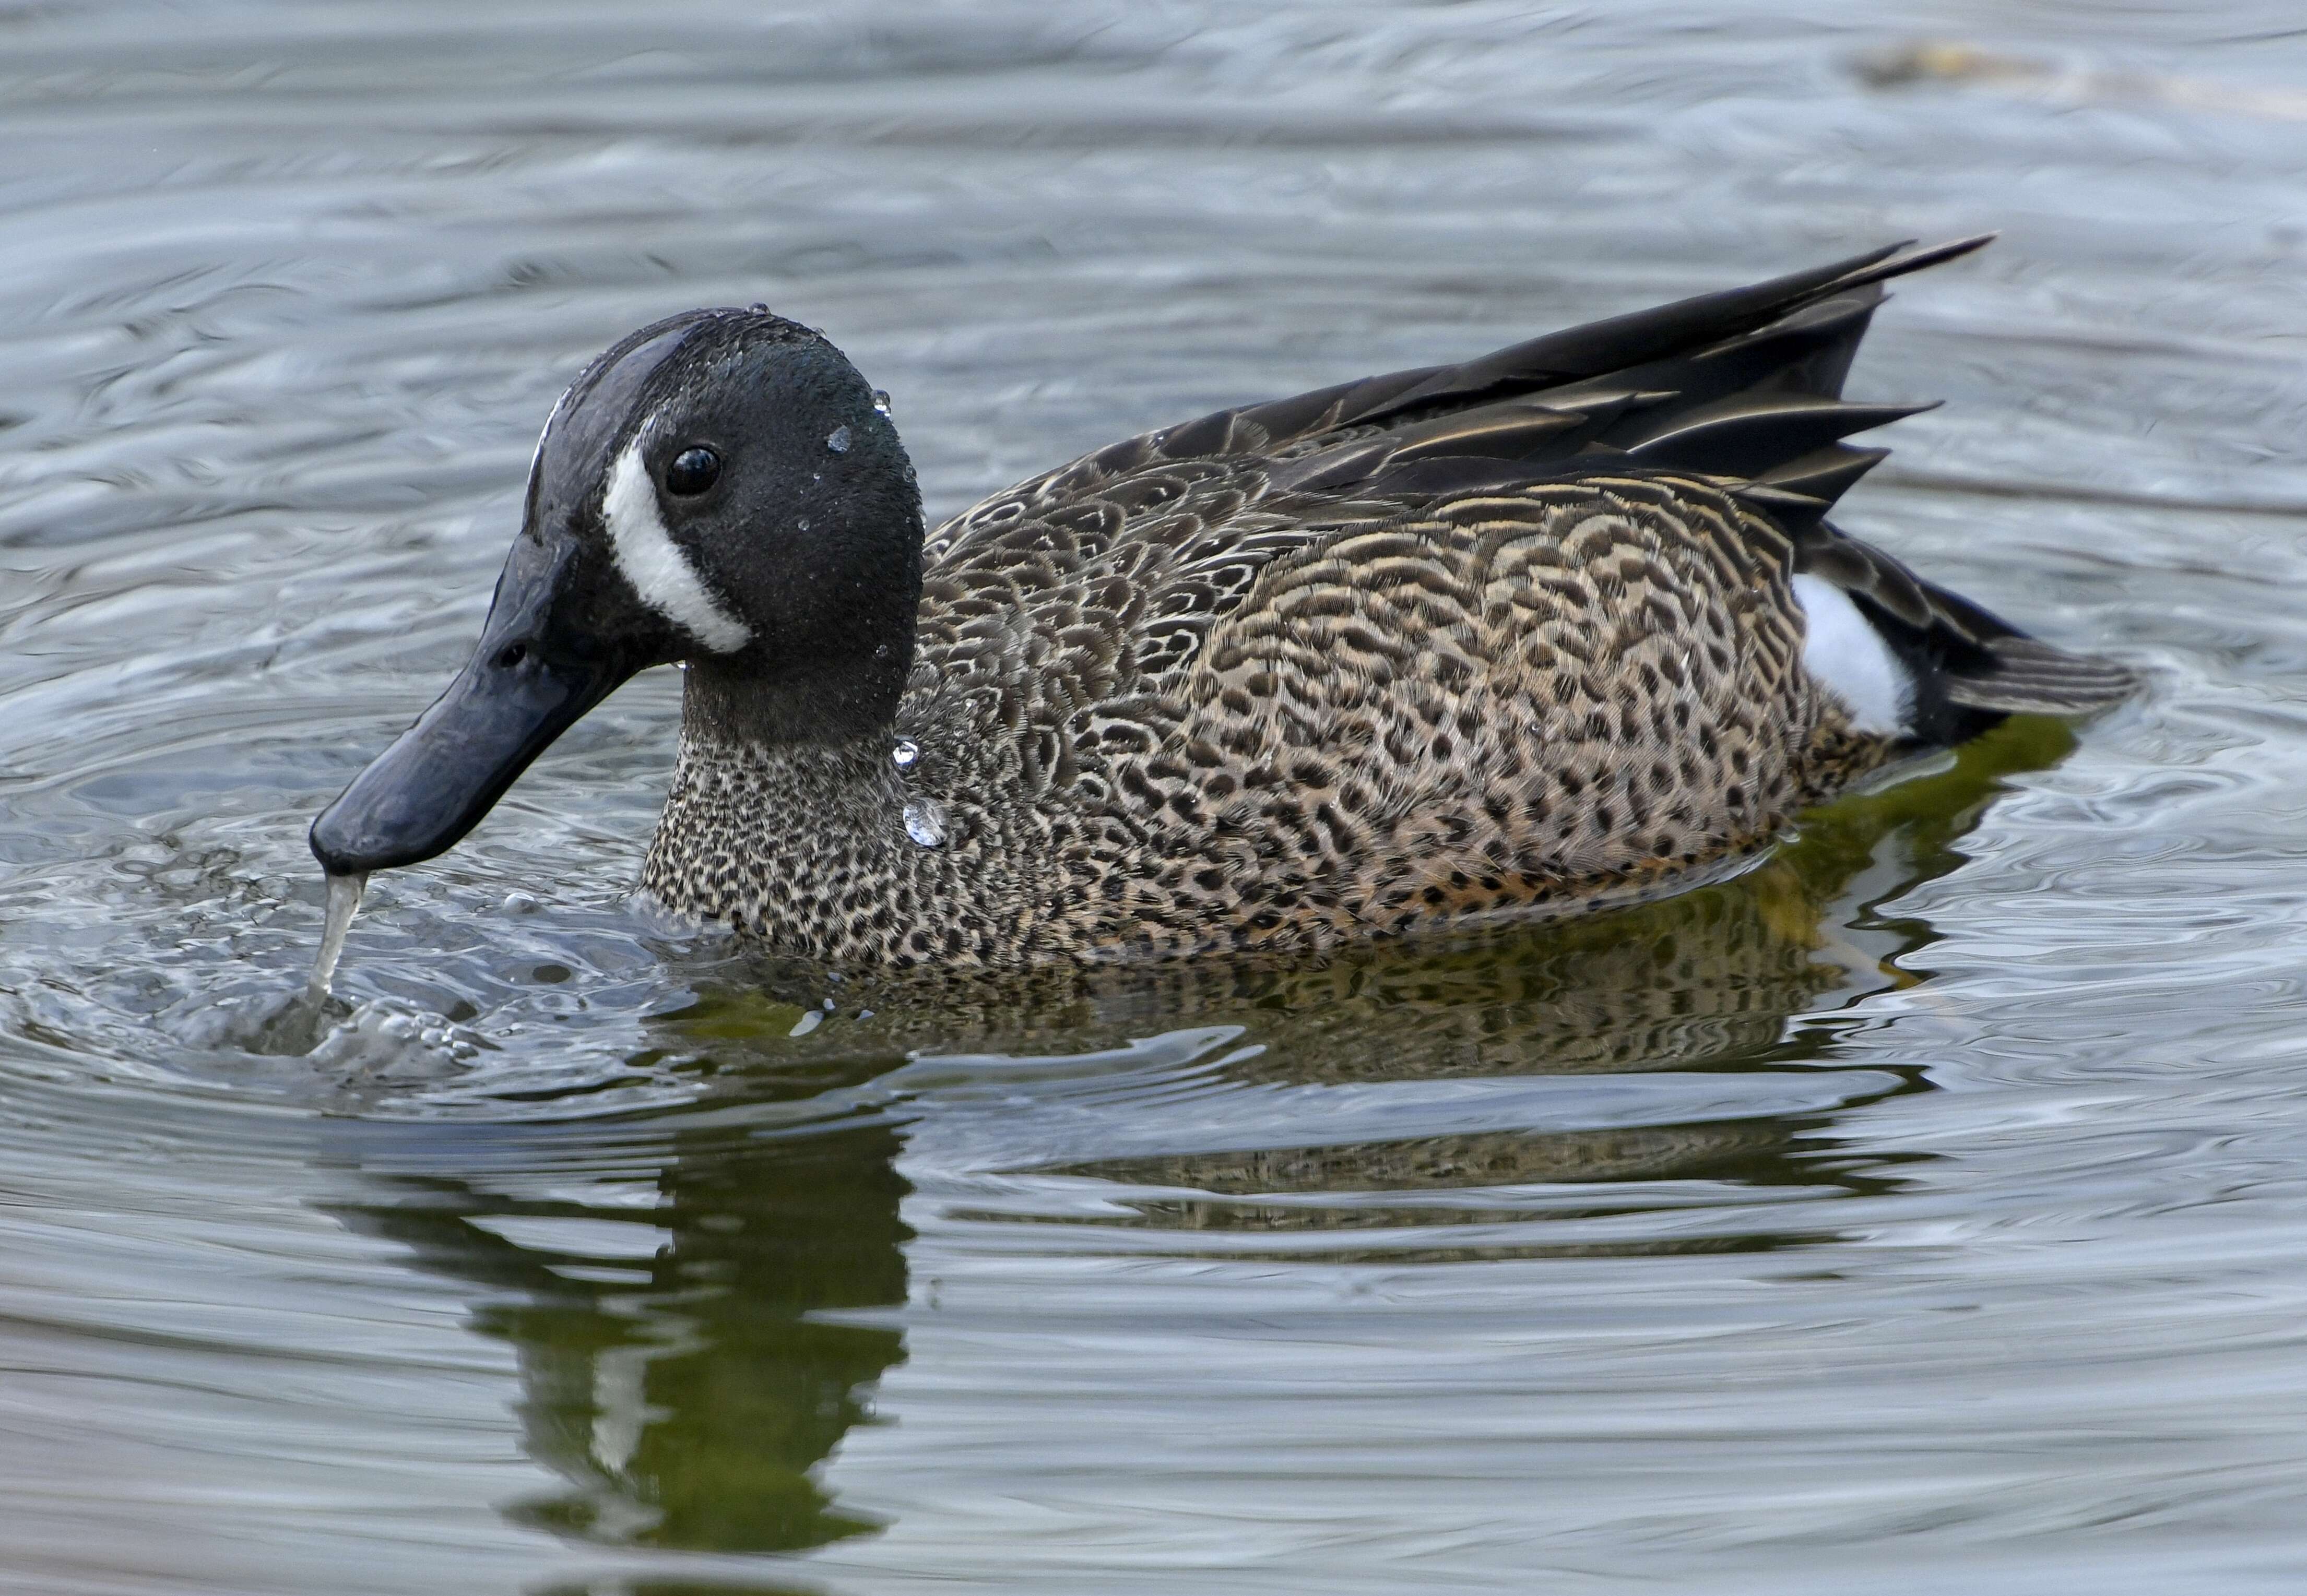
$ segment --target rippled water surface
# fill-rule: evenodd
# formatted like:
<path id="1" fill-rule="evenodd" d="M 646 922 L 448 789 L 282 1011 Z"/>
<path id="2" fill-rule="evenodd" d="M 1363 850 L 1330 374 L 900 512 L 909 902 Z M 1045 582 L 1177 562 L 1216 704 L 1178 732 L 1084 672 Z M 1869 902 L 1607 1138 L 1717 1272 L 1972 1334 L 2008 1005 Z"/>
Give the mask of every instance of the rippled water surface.
<path id="1" fill-rule="evenodd" d="M 2296 1590 L 2307 1555 L 2307 36 L 2291 3 L 2146 7 L 1930 0 L 1857 21 L 1848 4 L 1073 5 L 58 4 L 0 8 L 0 1590 L 45 1593 L 1149 1592 Z M 1097 443 L 1222 405 L 1437 358 L 1899 239 L 1996 229 L 1995 250 L 1903 285 L 1861 359 L 1855 392 L 1950 402 L 1908 422 L 1845 519 L 1960 591 L 2148 673 L 2141 701 L 2082 727 L 2019 723 L 1908 781 L 1821 812 L 1768 865 L 1730 883 L 1565 927 L 1367 952 L 1320 969 L 1208 966 L 1125 980 L 870 993 L 652 929 L 623 905 L 669 768 L 677 679 L 645 676 L 579 727 L 451 857 L 376 880 L 338 986 L 352 1012 L 315 1045 L 283 1020 L 320 934 L 307 818 L 440 686 L 476 630 L 543 417 L 582 361 L 632 327 L 692 304 L 761 300 L 825 329 L 890 391 L 936 512 Z M 1983 51 L 1891 55 L 1918 34 Z"/>

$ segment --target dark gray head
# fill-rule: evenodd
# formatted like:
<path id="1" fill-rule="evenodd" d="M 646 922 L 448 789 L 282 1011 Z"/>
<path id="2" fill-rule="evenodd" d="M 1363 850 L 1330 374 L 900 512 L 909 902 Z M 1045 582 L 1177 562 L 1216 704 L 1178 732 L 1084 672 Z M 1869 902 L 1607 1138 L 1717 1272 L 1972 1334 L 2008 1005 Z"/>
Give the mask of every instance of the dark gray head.
<path id="1" fill-rule="evenodd" d="M 693 312 L 637 331 L 595 362 L 562 398 L 547 424 L 532 466 L 524 517 L 474 656 L 438 701 L 314 822 L 311 845 L 330 874 L 356 874 L 429 858 L 460 840 L 549 742 L 639 669 L 678 660 L 692 662 L 690 712 L 720 735 L 764 740 L 842 740 L 879 733 L 890 723 L 909 669 L 921 581 L 922 510 L 913 474 L 889 420 L 854 367 L 822 336 L 760 310 Z"/>

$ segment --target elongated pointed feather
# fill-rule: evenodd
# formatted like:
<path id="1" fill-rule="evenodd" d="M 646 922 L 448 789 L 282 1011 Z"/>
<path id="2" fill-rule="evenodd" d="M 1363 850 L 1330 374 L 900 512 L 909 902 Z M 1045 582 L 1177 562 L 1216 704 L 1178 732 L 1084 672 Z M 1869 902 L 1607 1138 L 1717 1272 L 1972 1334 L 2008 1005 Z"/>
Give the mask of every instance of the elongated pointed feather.
<path id="1" fill-rule="evenodd" d="M 1984 668 L 1973 666 L 1951 673 L 1945 688 L 1950 701 L 1975 709 L 2004 713 L 2076 714 L 2104 709 L 2123 701 L 2138 690 L 2140 679 L 2134 672 L 2106 660 L 2071 653 L 2029 636 L 2014 635 L 1993 641 L 1985 651 L 1991 662 Z"/>

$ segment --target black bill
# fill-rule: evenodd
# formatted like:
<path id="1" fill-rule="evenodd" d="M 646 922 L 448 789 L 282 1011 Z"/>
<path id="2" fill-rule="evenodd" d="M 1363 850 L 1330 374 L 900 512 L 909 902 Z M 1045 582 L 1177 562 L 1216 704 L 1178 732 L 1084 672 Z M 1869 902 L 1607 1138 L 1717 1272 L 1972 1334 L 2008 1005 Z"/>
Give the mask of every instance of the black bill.
<path id="1" fill-rule="evenodd" d="M 318 815 L 309 833 L 313 853 L 331 875 L 360 874 L 419 862 L 447 850 L 473 829 L 514 781 L 556 738 L 656 655 L 622 627 L 570 627 L 565 611 L 587 608 L 566 602 L 581 552 L 573 539 L 545 541 L 525 535 L 514 544 L 475 655 L 436 702 Z"/>

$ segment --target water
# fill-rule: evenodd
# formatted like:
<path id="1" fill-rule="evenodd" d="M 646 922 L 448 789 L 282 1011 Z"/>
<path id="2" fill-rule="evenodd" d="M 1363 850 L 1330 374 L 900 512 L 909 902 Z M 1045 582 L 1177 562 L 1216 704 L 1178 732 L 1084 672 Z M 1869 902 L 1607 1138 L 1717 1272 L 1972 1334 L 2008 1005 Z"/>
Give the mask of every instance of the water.
<path id="1" fill-rule="evenodd" d="M 903 819 L 908 835 L 912 841 L 923 848 L 934 848 L 943 845 L 947 832 L 947 819 L 944 808 L 937 800 L 921 796 L 907 798 L 903 807 Z"/>
<path id="2" fill-rule="evenodd" d="M 322 940 L 305 992 L 307 1004 L 318 1009 L 330 996 L 334 977 L 341 957 L 345 941 L 357 910 L 368 879 L 367 873 L 328 875 L 326 882 L 327 899 Z"/>
<path id="3" fill-rule="evenodd" d="M 1288 0 L 1274 5 L 40 6 L 0 22 L 0 1590 L 42 1592 L 1081 1592 L 2280 1591 L 2307 1567 L 2307 471 L 2305 37 L 2291 7 L 1921 4 L 1878 23 L 1822 0 L 1561 7 Z M 1854 392 L 1950 403 L 1907 422 L 1848 520 L 1964 593 L 2148 674 L 2141 701 L 2085 727 L 2018 726 L 1913 781 L 1826 810 L 1761 869 L 1686 896 L 1553 929 L 1367 952 L 1320 968 L 1212 965 L 1128 981 L 896 987 L 774 968 L 624 902 L 669 768 L 680 678 L 652 672 L 585 721 L 450 858 L 374 880 L 322 1028 L 290 1024 L 325 915 L 304 826 L 463 659 L 512 530 L 536 429 L 582 362 L 633 327 L 694 304 L 762 302 L 828 332 L 894 394 L 934 513 L 1131 431 L 1917 236 L 2000 227 L 1985 255 L 1902 286 L 1862 356 Z M 1963 75 L 1879 67 L 1918 37 L 2033 66 Z"/>

